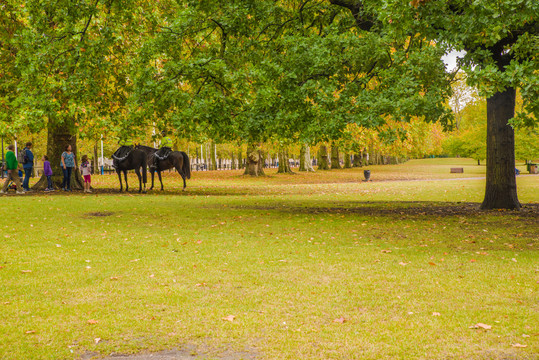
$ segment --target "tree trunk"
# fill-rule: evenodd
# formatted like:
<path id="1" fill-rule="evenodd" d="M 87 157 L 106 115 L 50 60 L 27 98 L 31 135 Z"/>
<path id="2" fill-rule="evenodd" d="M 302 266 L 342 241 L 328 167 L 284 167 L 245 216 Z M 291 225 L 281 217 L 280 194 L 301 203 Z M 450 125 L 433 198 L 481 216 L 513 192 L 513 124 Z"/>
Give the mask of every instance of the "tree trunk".
<path id="1" fill-rule="evenodd" d="M 318 152 L 318 170 L 329 170 L 328 152 L 327 147 L 326 145 L 321 145 Z"/>
<path id="2" fill-rule="evenodd" d="M 290 167 L 289 157 L 288 152 L 286 147 L 282 146 L 281 146 L 279 150 L 279 165 L 278 172 L 276 173 L 289 174 L 293 174 L 293 172 Z"/>
<path id="3" fill-rule="evenodd" d="M 210 170 L 217 170 L 218 168 L 218 166 L 216 154 L 216 145 L 214 141 L 211 141 L 210 146 L 210 155 L 209 157 L 211 160 Z"/>
<path id="4" fill-rule="evenodd" d="M 306 168 L 306 160 L 305 155 L 306 149 L 306 145 L 302 144 L 301 148 L 300 149 L 300 163 L 298 171 L 303 172 L 307 171 Z"/>
<path id="5" fill-rule="evenodd" d="M 93 174 L 96 175 L 100 173 L 98 163 L 99 165 L 98 156 L 98 144 L 97 141 L 94 145 L 93 154 L 93 159 L 92 163 L 93 169 Z"/>
<path id="6" fill-rule="evenodd" d="M 515 149 L 514 130 L 507 122 L 514 117 L 515 109 L 515 89 L 508 89 L 502 92 L 499 92 L 487 99 L 487 164 L 486 187 L 484 200 L 480 209 L 520 209 L 521 205 L 518 199 L 517 192 L 515 168 Z"/>
<path id="7" fill-rule="evenodd" d="M 78 169 L 77 137 L 76 136 L 76 129 L 72 120 L 65 120 L 63 123 L 57 124 L 51 119 L 49 119 L 48 127 L 47 146 L 47 155 L 49 159 L 53 173 L 52 179 L 54 187 L 58 189 L 61 187 L 63 179 L 63 172 L 61 166 L 61 155 L 65 150 L 66 145 L 71 145 L 74 156 L 75 156 L 77 168 L 72 171 L 71 180 L 71 189 L 76 190 L 83 190 L 83 179 Z M 41 179 L 31 188 L 35 190 L 44 190 L 48 185 L 46 176 L 42 175 Z"/>
<path id="8" fill-rule="evenodd" d="M 261 159 L 260 155 L 259 144 L 249 143 L 247 149 L 247 165 L 245 169 L 244 175 L 257 176 L 265 176 L 263 169 L 260 165 Z"/>
<path id="9" fill-rule="evenodd" d="M 338 146 L 333 142 L 331 148 L 331 169 L 341 169 L 340 162 L 340 158 Z"/>
<path id="10" fill-rule="evenodd" d="M 310 147 L 306 144 L 302 144 L 300 151 L 300 162 L 299 171 L 308 172 L 314 172 L 314 170 L 312 166 L 312 160 L 310 154 Z"/>
<path id="11" fill-rule="evenodd" d="M 357 153 L 357 151 L 354 155 L 353 163 L 353 167 L 362 167 L 362 159 L 363 155 L 361 153 Z"/>
<path id="12" fill-rule="evenodd" d="M 264 171 L 265 165 L 265 155 L 263 151 L 259 148 L 258 151 L 259 156 L 258 167 L 259 174 L 264 175 L 265 175 Z"/>
<path id="13" fill-rule="evenodd" d="M 234 152 L 232 150 L 231 155 L 231 170 L 236 170 L 237 166 L 236 168 L 236 161 Z"/>
<path id="14" fill-rule="evenodd" d="M 352 167 L 351 160 L 351 155 L 349 153 L 345 153 L 344 158 L 344 168 L 347 169 L 351 168 Z"/>
<path id="15" fill-rule="evenodd" d="M 241 145 L 240 146 L 238 152 L 238 169 L 242 169 L 244 168 L 242 152 Z"/>

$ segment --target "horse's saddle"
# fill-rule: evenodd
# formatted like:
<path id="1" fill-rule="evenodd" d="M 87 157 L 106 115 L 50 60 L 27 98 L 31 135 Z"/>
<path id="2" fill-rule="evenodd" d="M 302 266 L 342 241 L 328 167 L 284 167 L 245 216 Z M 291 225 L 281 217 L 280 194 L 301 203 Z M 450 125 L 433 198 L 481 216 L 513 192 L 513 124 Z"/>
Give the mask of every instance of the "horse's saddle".
<path id="1" fill-rule="evenodd" d="M 133 146 L 123 146 L 119 148 L 112 156 L 113 159 L 119 162 L 125 160 L 133 150 Z"/>
<path id="2" fill-rule="evenodd" d="M 172 152 L 172 150 L 170 149 L 165 149 L 163 148 L 154 153 L 155 158 L 161 161 L 165 160 L 169 157 Z"/>

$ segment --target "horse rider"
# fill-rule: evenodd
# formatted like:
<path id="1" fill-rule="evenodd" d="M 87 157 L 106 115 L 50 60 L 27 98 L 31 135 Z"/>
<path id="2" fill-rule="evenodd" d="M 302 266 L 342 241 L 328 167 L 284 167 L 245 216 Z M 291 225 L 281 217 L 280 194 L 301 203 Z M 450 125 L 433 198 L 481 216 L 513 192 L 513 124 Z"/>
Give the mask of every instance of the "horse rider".
<path id="1" fill-rule="evenodd" d="M 172 151 L 173 143 L 172 139 L 168 136 L 166 131 L 164 129 L 161 133 L 162 139 L 161 137 L 160 149 L 154 154 L 154 158 L 153 163 L 151 167 L 157 168 L 159 163 L 158 160 L 164 160 L 169 156 Z"/>
<path id="2" fill-rule="evenodd" d="M 121 137 L 118 143 L 120 147 L 113 155 L 113 167 L 117 167 L 119 161 L 121 161 L 132 151 L 134 147 L 134 143 L 131 137 L 129 136 L 125 136 Z"/>
<path id="3" fill-rule="evenodd" d="M 160 158 L 167 158 L 170 153 L 172 152 L 173 143 L 172 139 L 168 136 L 166 131 L 162 131 L 161 133 L 162 137 L 161 141 L 160 150 L 157 152 Z"/>

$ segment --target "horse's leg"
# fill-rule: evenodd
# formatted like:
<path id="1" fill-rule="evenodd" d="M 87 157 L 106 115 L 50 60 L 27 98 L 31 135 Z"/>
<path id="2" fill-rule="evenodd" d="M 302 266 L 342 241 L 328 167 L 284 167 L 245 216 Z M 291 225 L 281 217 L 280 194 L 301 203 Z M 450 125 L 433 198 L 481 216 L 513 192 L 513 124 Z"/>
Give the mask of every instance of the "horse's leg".
<path id="1" fill-rule="evenodd" d="M 129 190 L 128 182 L 127 177 L 127 170 L 124 170 L 124 176 L 126 184 L 126 192 L 130 191 Z"/>
<path id="2" fill-rule="evenodd" d="M 157 171 L 159 180 L 161 185 L 161 191 L 164 191 L 164 187 L 163 185 L 161 171 L 157 170 L 159 171 Z"/>
<path id="3" fill-rule="evenodd" d="M 119 170 L 117 170 L 118 178 L 119 176 L 120 188 L 120 192 L 124 191 L 123 190 L 123 186 L 122 182 L 121 171 Z"/>
<path id="4" fill-rule="evenodd" d="M 155 170 L 152 170 L 150 169 L 151 172 L 152 184 L 149 190 L 152 190 L 154 188 L 154 184 Z"/>
<path id="5" fill-rule="evenodd" d="M 179 164 L 179 162 L 176 162 L 175 167 L 177 171 L 180 175 L 182 177 L 183 183 L 183 187 L 182 191 L 185 191 L 186 185 L 186 177 L 182 168 L 183 164 Z"/>

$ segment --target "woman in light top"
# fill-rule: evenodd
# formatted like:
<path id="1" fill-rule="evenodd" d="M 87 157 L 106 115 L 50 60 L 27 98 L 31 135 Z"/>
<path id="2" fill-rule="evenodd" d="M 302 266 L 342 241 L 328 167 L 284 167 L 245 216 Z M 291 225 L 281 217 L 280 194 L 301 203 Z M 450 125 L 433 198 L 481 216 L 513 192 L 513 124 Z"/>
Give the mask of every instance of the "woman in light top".
<path id="1" fill-rule="evenodd" d="M 63 172 L 63 176 L 62 189 L 65 191 L 72 191 L 70 185 L 70 181 L 72 172 L 75 167 L 76 169 L 76 161 L 71 145 L 66 145 L 64 151 L 61 156 L 61 165 Z"/>

